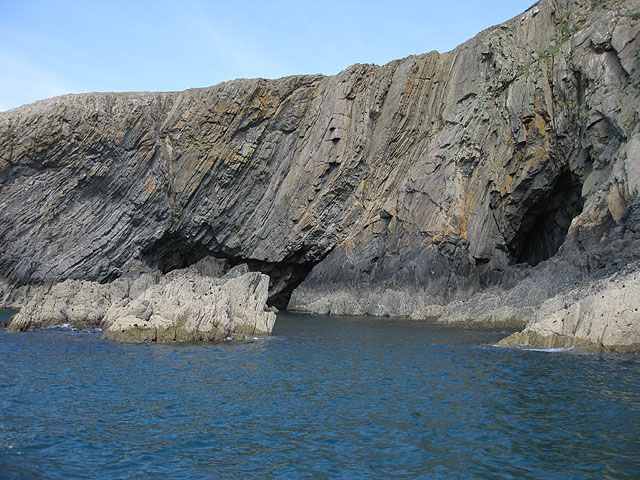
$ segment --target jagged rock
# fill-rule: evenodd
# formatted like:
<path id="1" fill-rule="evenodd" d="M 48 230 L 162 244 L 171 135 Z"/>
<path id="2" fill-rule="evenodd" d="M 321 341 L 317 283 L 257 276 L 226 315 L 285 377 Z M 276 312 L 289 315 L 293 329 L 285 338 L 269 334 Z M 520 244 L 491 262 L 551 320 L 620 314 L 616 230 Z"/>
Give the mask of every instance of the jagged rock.
<path id="1" fill-rule="evenodd" d="M 100 284 L 96 282 L 73 280 L 68 280 L 53 285 L 49 288 L 33 288 L 29 295 L 29 299 L 19 312 L 13 316 L 8 327 L 10 332 L 24 331 L 46 327 L 67 324 L 79 329 L 95 328 L 100 325 L 111 303 L 127 298 L 129 289 L 129 280 L 119 279 L 109 284 Z M 137 284 L 152 280 L 146 276 L 137 280 Z"/>
<path id="2" fill-rule="evenodd" d="M 141 268 L 129 270 L 123 277 L 106 284 L 87 281 L 67 280 L 47 288 L 33 289 L 27 302 L 11 320 L 8 331 L 15 332 L 66 324 L 82 329 L 103 326 L 105 338 L 129 343 L 210 340 L 221 340 L 241 334 L 269 334 L 275 322 L 275 314 L 266 307 L 269 277 L 258 272 L 249 272 L 246 265 L 239 265 L 229 270 L 226 260 L 207 257 L 187 268 L 175 270 L 163 276 L 157 271 Z"/>
<path id="3" fill-rule="evenodd" d="M 512 345 L 529 344 L 546 347 L 568 347 L 577 346 L 606 351 L 640 351 L 640 332 L 637 327 L 640 322 L 640 267 L 636 264 L 631 273 L 621 272 L 584 287 L 572 290 L 565 294 L 558 295 L 545 301 L 533 314 L 533 318 L 524 329 L 498 342 L 503 345 Z"/>
<path id="4" fill-rule="evenodd" d="M 67 324 L 79 329 L 94 328 L 100 326 L 107 311 L 112 304 L 131 297 L 135 298 L 151 285 L 158 283 L 161 277 L 161 273 L 133 261 L 123 276 L 111 282 L 103 284 L 90 281 L 68 280 L 50 285 L 35 286 L 21 291 L 18 303 L 20 311 L 12 317 L 8 329 L 13 332 L 32 330 L 38 328 Z"/>
<path id="5" fill-rule="evenodd" d="M 5 305 L 18 303 L 30 286 L 75 279 L 104 282 L 120 277 L 135 260 L 169 273 L 210 254 L 270 275 L 269 305 L 319 313 L 391 315 L 520 324 L 548 299 L 616 272 L 640 259 L 639 239 L 640 135 L 639 0 L 584 1 L 542 0 L 520 16 L 483 32 L 450 52 L 412 56 L 383 65 L 355 65 L 334 76 L 296 76 L 275 80 L 238 80 L 207 88 L 165 93 L 91 94 L 57 97 L 0 114 L 0 286 Z"/>
<path id="6" fill-rule="evenodd" d="M 245 273 L 226 280 L 181 272 L 181 274 L 173 275 L 164 282 L 150 287 L 138 297 L 113 304 L 105 316 L 103 337 L 111 340 L 132 343 L 212 340 L 219 341 L 238 334 L 270 334 L 275 322 L 275 313 L 266 310 L 269 277 L 258 272 Z"/>

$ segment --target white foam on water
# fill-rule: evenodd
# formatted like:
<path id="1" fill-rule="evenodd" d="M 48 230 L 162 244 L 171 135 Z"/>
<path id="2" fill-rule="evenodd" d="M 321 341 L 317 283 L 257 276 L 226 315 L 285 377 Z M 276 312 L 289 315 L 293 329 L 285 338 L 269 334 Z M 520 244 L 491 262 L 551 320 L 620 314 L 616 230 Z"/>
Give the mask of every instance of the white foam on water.
<path id="1" fill-rule="evenodd" d="M 538 352 L 542 352 L 551 353 L 572 351 L 575 347 L 565 347 L 543 348 L 535 348 L 530 346 L 526 344 L 521 344 L 514 346 L 510 345 L 506 345 L 492 344 L 491 347 L 504 348 L 516 348 L 520 350 Z"/>
<path id="2" fill-rule="evenodd" d="M 574 347 L 557 347 L 555 348 L 522 348 L 525 350 L 539 352 L 546 352 L 550 353 L 559 352 L 563 352 L 570 351 L 574 349 Z"/>
<path id="3" fill-rule="evenodd" d="M 73 328 L 70 324 L 66 323 L 63 323 L 63 324 L 44 327 L 44 329 L 67 329 L 72 330 Z"/>
<path id="4" fill-rule="evenodd" d="M 75 333 L 99 333 L 103 331 L 102 327 L 89 328 L 85 329 L 79 329 L 68 323 L 63 323 L 63 324 L 48 326 L 42 329 L 46 329 L 70 330 Z"/>

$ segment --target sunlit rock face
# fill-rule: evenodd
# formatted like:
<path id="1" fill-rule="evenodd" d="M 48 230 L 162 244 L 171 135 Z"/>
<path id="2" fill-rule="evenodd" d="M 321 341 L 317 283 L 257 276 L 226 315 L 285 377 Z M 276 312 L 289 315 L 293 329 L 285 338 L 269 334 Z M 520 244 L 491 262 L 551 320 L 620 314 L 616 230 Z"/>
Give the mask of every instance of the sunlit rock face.
<path id="1" fill-rule="evenodd" d="M 226 260 L 206 257 L 186 268 L 173 270 L 165 275 L 156 270 L 135 264 L 116 280 L 102 284 L 83 280 L 68 280 L 48 286 L 44 285 L 32 287 L 20 311 L 13 316 L 8 327 L 10 333 L 64 325 L 80 330 L 103 329 L 103 338 L 121 342 L 134 343 L 202 341 L 222 341 L 249 335 L 272 333 L 276 315 L 266 304 L 268 294 L 269 276 L 256 272 L 249 272 L 246 263 L 230 268 Z"/>
<path id="2" fill-rule="evenodd" d="M 381 66 L 356 64 L 335 76 L 297 76 L 274 80 L 236 80 L 207 88 L 168 93 L 92 94 L 57 97 L 0 114 L 0 267 L 6 306 L 17 302 L 21 286 L 70 279 L 107 281 L 119 278 L 131 262 L 141 261 L 166 273 L 212 255 L 270 275 L 269 304 L 320 313 L 390 315 L 520 323 L 545 300 L 581 283 L 608 276 L 640 259 L 638 189 L 640 178 L 639 75 L 638 65 L 640 1 L 593 1 L 543 0 L 518 17 L 484 32 L 450 52 L 413 56 Z"/>

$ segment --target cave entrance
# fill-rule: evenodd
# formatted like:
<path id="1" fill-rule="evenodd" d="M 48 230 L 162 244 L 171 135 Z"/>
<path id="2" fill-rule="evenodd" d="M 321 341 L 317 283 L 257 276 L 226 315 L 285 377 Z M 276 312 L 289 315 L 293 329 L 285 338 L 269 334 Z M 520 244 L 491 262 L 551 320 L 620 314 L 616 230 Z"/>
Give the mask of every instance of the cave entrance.
<path id="1" fill-rule="evenodd" d="M 291 296 L 295 288 L 308 276 L 316 262 L 295 263 L 286 261 L 278 262 L 273 262 L 259 261 L 251 259 L 237 258 L 229 258 L 231 265 L 247 264 L 250 271 L 259 271 L 270 276 L 269 292 L 269 296 L 266 303 L 270 306 L 274 306 L 280 310 L 286 310 Z"/>
<path id="2" fill-rule="evenodd" d="M 142 259 L 148 265 L 161 271 L 165 274 L 173 270 L 187 267 L 207 256 L 211 256 L 222 259 L 226 259 L 231 267 L 241 264 L 247 264 L 250 271 L 259 271 L 270 276 L 268 304 L 282 310 L 286 309 L 293 290 L 307 277 L 311 270 L 326 254 L 315 261 L 304 261 L 304 252 L 299 252 L 280 262 L 270 262 L 246 258 L 230 254 L 218 246 L 214 250 L 195 242 L 191 242 L 178 233 L 168 233 L 142 252 Z"/>
<path id="3" fill-rule="evenodd" d="M 558 177 L 554 187 L 551 191 L 533 204 L 526 212 L 522 219 L 520 227 L 509 247 L 515 263 L 526 263 L 533 266 L 555 255 L 565 239 L 572 220 L 583 211 L 583 200 L 581 196 L 582 185 L 578 178 L 569 171 L 565 171 Z"/>
<path id="4" fill-rule="evenodd" d="M 166 232 L 163 236 L 142 252 L 142 258 L 146 264 L 161 271 L 164 274 L 176 269 L 184 268 L 197 262 L 208 255 L 216 256 L 209 249 L 201 245 L 190 242 L 178 234 Z"/>

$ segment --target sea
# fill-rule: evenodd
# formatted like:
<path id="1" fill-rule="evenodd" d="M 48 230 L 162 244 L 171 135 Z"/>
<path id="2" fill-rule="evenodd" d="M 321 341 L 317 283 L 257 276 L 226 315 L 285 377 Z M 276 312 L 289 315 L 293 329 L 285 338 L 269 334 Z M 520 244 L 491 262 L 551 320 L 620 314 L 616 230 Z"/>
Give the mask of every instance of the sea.
<path id="1" fill-rule="evenodd" d="M 66 326 L 13 335 L 0 328 L 0 479 L 17 479 L 463 479 L 640 479 L 640 356 L 632 354 L 592 354 L 569 349 L 531 349 L 494 346 L 508 331 L 440 325 L 432 322 L 382 318 L 340 318 L 284 313 L 278 315 L 273 334 L 217 343 L 125 345 L 100 339 L 100 331 L 76 331 Z"/>

